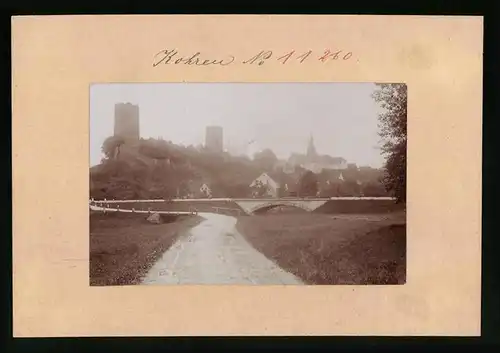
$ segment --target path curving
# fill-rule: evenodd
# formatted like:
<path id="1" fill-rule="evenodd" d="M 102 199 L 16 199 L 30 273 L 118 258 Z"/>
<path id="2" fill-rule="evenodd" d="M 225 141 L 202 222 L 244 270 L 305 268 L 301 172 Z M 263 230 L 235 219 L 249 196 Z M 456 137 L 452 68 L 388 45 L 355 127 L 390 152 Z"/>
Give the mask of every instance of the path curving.
<path id="1" fill-rule="evenodd" d="M 205 220 L 191 229 L 188 234 L 184 235 L 169 249 L 163 255 L 149 271 L 143 279 L 142 284 L 220 284 L 293 285 L 303 285 L 302 281 L 295 276 L 283 270 L 251 246 L 235 228 L 236 218 L 224 215 L 209 213 L 199 213 Z"/>

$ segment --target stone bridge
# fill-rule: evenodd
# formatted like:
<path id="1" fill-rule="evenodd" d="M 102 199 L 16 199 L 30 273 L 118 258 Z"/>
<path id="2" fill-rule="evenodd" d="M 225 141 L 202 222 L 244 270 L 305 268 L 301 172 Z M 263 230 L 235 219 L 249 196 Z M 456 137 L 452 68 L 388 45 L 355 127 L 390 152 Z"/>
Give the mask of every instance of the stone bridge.
<path id="1" fill-rule="evenodd" d="M 276 198 L 274 199 L 233 199 L 233 203 L 234 202 L 249 215 L 253 214 L 258 211 L 264 211 L 275 207 L 284 206 L 295 207 L 303 209 L 310 212 L 318 208 L 326 203 L 330 199 L 282 199 Z"/>
<path id="2" fill-rule="evenodd" d="M 388 197 L 332 197 L 330 198 L 236 198 L 232 199 L 230 198 L 178 199 L 164 200 L 160 199 L 152 200 L 90 200 L 90 202 L 96 206 L 113 207 L 112 204 L 122 204 L 122 209 L 128 208 L 126 203 L 137 203 L 150 204 L 149 206 L 152 210 L 161 209 L 161 205 L 166 202 L 178 204 L 176 211 L 183 209 L 187 211 L 192 208 L 197 209 L 199 204 L 201 208 L 213 209 L 216 213 L 220 210 L 227 210 L 234 211 L 238 214 L 242 211 L 249 215 L 251 215 L 259 211 L 264 211 L 281 206 L 290 206 L 300 208 L 310 212 L 315 210 L 328 202 L 357 201 L 365 200 L 366 201 L 384 201 L 392 203 L 394 198 Z M 160 207 L 156 207 L 151 203 L 158 203 Z M 235 206 L 240 208 L 231 207 L 231 203 Z M 345 208 L 346 204 L 340 207 Z"/>

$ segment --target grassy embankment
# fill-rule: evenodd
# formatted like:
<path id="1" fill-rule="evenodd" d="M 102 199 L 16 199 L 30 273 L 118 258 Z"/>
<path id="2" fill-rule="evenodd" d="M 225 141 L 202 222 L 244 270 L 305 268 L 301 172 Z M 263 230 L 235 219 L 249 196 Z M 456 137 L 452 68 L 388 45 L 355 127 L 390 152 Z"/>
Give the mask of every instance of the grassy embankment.
<path id="1" fill-rule="evenodd" d="M 201 222 L 202 218 L 197 216 L 180 216 L 162 215 L 162 224 L 153 224 L 146 221 L 147 214 L 117 213 L 111 213 L 91 212 L 90 217 L 90 285 L 119 285 L 138 284 L 142 276 L 146 274 L 149 269 L 176 240 L 183 233 L 190 228 Z"/>
<path id="2" fill-rule="evenodd" d="M 249 217 L 239 217 L 237 227 L 253 246 L 284 269 L 298 276 L 308 284 L 354 284 L 358 285 L 375 284 L 404 284 L 406 280 L 406 219 L 404 211 L 376 214 L 339 214 L 309 213 L 305 212 L 300 213 L 282 214 L 266 214 Z"/>

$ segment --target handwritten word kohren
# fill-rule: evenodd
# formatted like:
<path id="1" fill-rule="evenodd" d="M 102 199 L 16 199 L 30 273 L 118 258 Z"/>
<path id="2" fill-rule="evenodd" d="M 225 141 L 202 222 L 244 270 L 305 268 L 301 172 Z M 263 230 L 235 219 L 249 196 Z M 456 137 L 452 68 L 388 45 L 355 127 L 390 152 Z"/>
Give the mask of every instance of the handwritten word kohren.
<path id="1" fill-rule="evenodd" d="M 179 57 L 174 60 L 178 53 L 174 48 L 173 50 L 163 50 L 159 52 L 155 55 L 155 59 L 153 65 L 155 67 L 160 64 L 177 64 L 196 65 L 200 66 L 217 65 L 226 66 L 230 64 L 235 60 L 234 56 L 229 55 L 224 59 L 204 59 L 200 58 L 201 53 L 199 52 L 187 57 Z"/>
<path id="2" fill-rule="evenodd" d="M 310 50 L 303 52 L 298 52 L 295 50 L 285 53 L 276 54 L 269 50 L 267 51 L 263 50 L 251 57 L 238 62 L 234 55 L 226 55 L 225 57 L 214 59 L 209 59 L 203 58 L 201 52 L 197 52 L 191 55 L 185 56 L 179 56 L 177 49 L 166 49 L 159 52 L 154 56 L 153 67 L 163 64 L 206 66 L 216 65 L 225 66 L 240 62 L 241 64 L 250 65 L 254 64 L 260 66 L 273 59 L 282 64 L 286 64 L 294 60 L 300 63 L 303 63 L 308 60 L 315 60 L 324 63 L 331 61 L 346 61 L 352 59 L 353 53 L 341 50 L 333 51 L 327 49 L 319 55 Z"/>

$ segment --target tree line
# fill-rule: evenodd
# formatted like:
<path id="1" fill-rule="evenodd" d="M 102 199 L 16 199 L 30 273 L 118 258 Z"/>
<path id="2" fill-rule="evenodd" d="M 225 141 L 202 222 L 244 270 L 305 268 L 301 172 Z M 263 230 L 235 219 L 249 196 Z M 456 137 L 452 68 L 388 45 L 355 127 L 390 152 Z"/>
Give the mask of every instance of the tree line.
<path id="1" fill-rule="evenodd" d="M 137 141 L 127 141 L 120 137 L 112 136 L 105 140 L 102 146 L 103 159 L 99 165 L 91 168 L 90 173 L 91 179 L 90 196 L 96 199 L 128 199 L 161 198 L 166 199 L 185 196 L 202 197 L 206 196 L 199 188 L 204 182 L 210 187 L 212 197 L 251 197 L 257 190 L 257 197 L 267 193 L 263 186 L 258 190 L 249 187 L 253 180 L 263 172 L 273 173 L 278 175 L 284 175 L 283 171 L 276 172 L 275 166 L 278 160 L 273 152 L 267 149 L 257 153 L 251 158 L 244 156 L 233 156 L 227 153 L 213 153 L 200 146 L 182 146 L 160 139 L 141 139 Z M 301 176 L 289 184 L 290 190 L 285 190 L 283 183 L 279 189 L 279 196 L 319 196 L 323 197 L 342 196 L 386 196 L 385 191 L 380 181 L 380 171 L 372 168 L 359 168 L 352 166 L 343 172 L 346 180 L 328 180 L 327 172 L 318 175 L 298 167 L 296 172 Z M 354 174 L 350 179 L 349 173 Z M 363 182 L 359 181 L 360 175 Z"/>
<path id="2" fill-rule="evenodd" d="M 373 97 L 383 110 L 379 117 L 380 136 L 383 142 L 382 151 L 386 158 L 385 167 L 384 165 L 385 172 L 383 182 L 387 191 L 396 198 L 397 202 L 406 203 L 407 152 L 407 85 L 401 83 L 395 84 L 393 83 L 389 84 L 385 83 L 383 84 L 377 84 L 377 90 L 373 93 Z"/>

